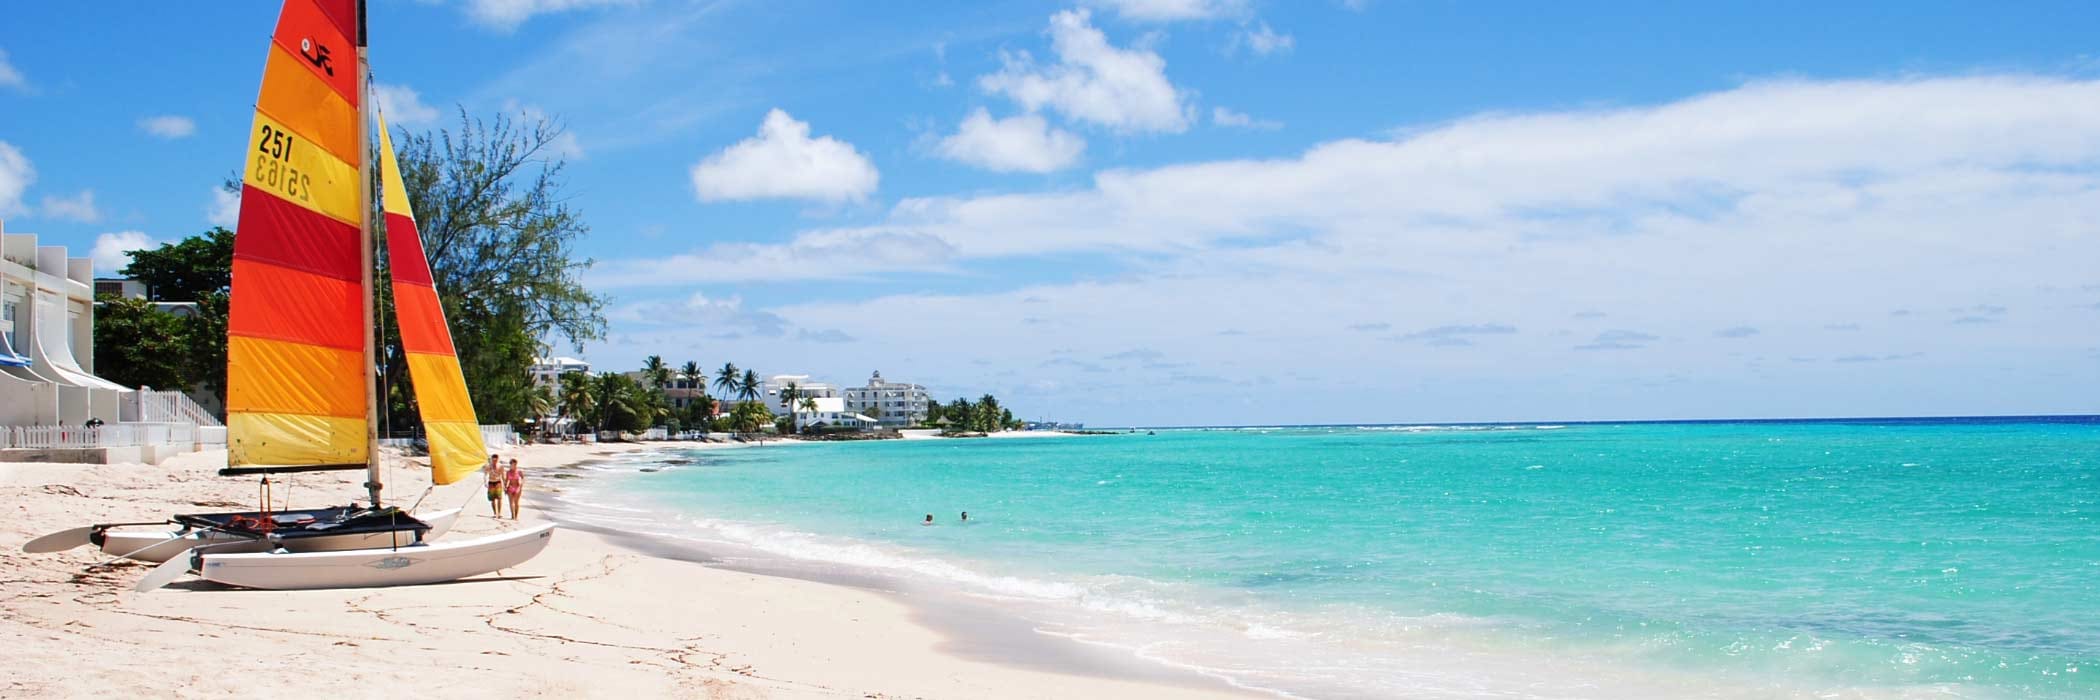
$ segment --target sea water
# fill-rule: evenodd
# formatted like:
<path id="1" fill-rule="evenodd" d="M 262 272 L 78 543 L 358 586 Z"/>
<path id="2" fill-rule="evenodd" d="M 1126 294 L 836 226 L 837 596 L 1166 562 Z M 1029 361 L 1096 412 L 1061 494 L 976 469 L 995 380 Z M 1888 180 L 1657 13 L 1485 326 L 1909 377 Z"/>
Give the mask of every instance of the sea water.
<path id="1" fill-rule="evenodd" d="M 967 439 L 806 444 L 650 456 L 658 471 L 602 481 L 584 492 L 595 503 L 680 516 L 680 536 L 895 575 L 1001 604 L 1040 631 L 1190 669 L 1246 688 L 1299 697 L 2100 697 L 2100 418 L 2054 418 L 1221 429 L 1032 439 Z"/>

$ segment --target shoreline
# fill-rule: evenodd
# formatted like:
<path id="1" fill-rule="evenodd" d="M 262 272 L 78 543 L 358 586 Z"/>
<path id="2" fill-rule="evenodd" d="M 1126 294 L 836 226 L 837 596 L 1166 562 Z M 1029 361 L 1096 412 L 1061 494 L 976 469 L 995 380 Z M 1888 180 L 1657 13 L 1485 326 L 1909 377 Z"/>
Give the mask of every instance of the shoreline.
<path id="1" fill-rule="evenodd" d="M 565 525 L 541 556 L 501 575 L 428 586 L 310 591 L 251 591 L 186 580 L 154 593 L 134 594 L 129 587 L 150 567 L 128 562 L 90 573 L 81 568 L 102 558 L 92 547 L 30 556 L 20 544 L 40 534 L 92 522 L 154 520 L 173 512 L 247 507 L 257 496 L 253 481 L 215 476 L 224 451 L 180 455 L 160 465 L 0 464 L 0 493 L 17 507 L 1 532 L 0 638 L 19 670 L 0 687 L 0 695 L 80 697 L 116 694 L 189 697 L 310 687 L 309 662 L 325 662 L 362 693 L 378 695 L 458 690 L 480 695 L 613 694 L 689 697 L 1165 698 L 1258 697 L 1197 673 L 1127 660 L 972 610 L 952 607 L 894 581 L 792 576 L 788 571 L 747 572 L 695 551 L 667 552 L 661 538 L 563 521 L 561 491 L 588 464 L 661 449 L 739 449 L 747 445 L 615 444 L 512 447 L 528 468 L 528 497 L 520 521 L 488 518 L 476 483 L 435 487 L 425 506 L 445 509 L 463 500 L 466 510 L 448 540 L 488 535 L 546 519 Z M 362 473 L 301 474 L 278 487 L 300 504 L 350 501 Z M 391 498 L 411 502 L 424 487 L 419 467 L 403 464 L 390 468 Z M 171 656 L 212 661 L 180 664 L 153 675 L 137 673 L 139 660 Z"/>

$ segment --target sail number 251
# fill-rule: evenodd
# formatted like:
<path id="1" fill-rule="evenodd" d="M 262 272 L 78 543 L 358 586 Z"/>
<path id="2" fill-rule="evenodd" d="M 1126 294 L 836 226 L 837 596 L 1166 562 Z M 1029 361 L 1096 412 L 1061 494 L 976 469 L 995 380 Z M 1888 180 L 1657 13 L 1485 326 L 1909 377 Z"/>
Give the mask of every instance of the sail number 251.
<path id="1" fill-rule="evenodd" d="M 310 201 L 312 187 L 310 175 L 299 171 L 289 163 L 297 137 L 292 134 L 274 129 L 269 125 L 261 125 L 257 151 L 255 176 L 258 181 L 302 201 Z"/>

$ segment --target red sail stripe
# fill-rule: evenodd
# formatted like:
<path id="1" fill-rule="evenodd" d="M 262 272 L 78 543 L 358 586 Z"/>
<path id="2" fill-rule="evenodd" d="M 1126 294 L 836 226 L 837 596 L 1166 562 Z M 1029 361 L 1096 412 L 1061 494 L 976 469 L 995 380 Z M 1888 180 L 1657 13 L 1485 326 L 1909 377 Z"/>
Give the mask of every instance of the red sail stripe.
<path id="1" fill-rule="evenodd" d="M 433 287 L 409 283 L 398 283 L 393 286 L 396 315 L 400 330 L 400 338 L 405 352 L 453 356 L 455 352 L 441 303 Z"/>
<path id="2" fill-rule="evenodd" d="M 419 230 L 411 217 L 389 212 L 384 215 L 389 255 L 389 271 L 394 283 L 412 283 L 428 287 L 435 285 L 419 237 Z"/>
<path id="3" fill-rule="evenodd" d="M 256 234 L 236 236 L 234 259 L 266 263 L 361 284 L 363 259 L 358 250 L 359 230 L 353 226 L 290 203 L 271 193 L 244 185 L 241 198 L 239 219 L 244 228 Z"/>

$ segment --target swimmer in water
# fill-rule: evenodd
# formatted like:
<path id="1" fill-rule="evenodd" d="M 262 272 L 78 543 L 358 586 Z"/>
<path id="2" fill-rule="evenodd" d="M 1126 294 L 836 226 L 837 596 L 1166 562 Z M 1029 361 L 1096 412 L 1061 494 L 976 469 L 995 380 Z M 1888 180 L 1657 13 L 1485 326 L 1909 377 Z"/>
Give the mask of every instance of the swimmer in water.
<path id="1" fill-rule="evenodd" d="M 960 521 L 966 524 L 968 521 L 968 515 L 966 511 L 960 513 Z"/>
<path id="2" fill-rule="evenodd" d="M 925 526 L 930 526 L 934 524 L 934 516 L 931 514 L 926 514 L 924 522 L 921 524 Z"/>

